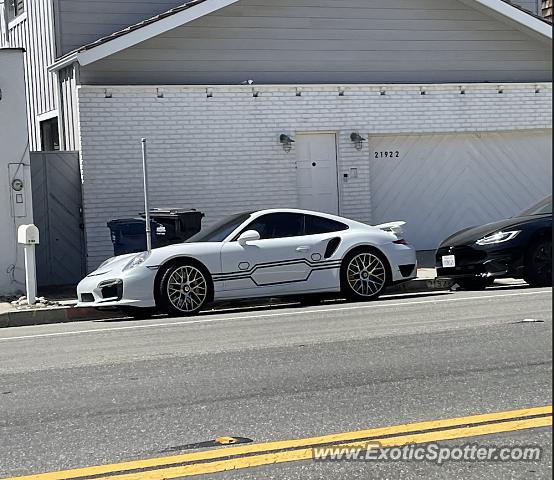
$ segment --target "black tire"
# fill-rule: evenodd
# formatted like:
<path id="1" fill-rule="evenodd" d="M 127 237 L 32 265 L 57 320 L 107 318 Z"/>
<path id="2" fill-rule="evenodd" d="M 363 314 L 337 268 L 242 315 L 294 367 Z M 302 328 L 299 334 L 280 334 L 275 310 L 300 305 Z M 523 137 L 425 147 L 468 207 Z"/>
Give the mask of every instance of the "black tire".
<path id="1" fill-rule="evenodd" d="M 377 299 L 385 290 L 390 281 L 390 267 L 384 255 L 374 249 L 357 249 L 346 256 L 342 263 L 340 277 L 341 275 L 341 292 L 348 300 L 355 301 L 369 301 Z"/>
<path id="2" fill-rule="evenodd" d="M 157 313 L 157 308 L 148 308 L 126 307 L 121 307 L 119 310 L 125 315 L 129 317 L 133 318 L 137 320 L 145 320 L 150 318 Z"/>
<path id="3" fill-rule="evenodd" d="M 524 279 L 531 287 L 547 287 L 552 286 L 552 239 L 543 239 L 533 243 L 528 250 L 525 257 Z"/>
<path id="4" fill-rule="evenodd" d="M 491 278 L 485 278 L 476 276 L 476 277 L 461 278 L 454 281 L 463 289 L 469 291 L 480 291 L 484 290 L 488 287 L 492 286 L 495 280 Z"/>
<path id="5" fill-rule="evenodd" d="M 160 282 L 158 296 L 160 307 L 168 314 L 172 316 L 189 316 L 196 315 L 206 304 L 213 297 L 213 284 L 210 276 L 206 268 L 196 263 L 186 261 L 181 263 L 171 265 L 164 273 Z"/>

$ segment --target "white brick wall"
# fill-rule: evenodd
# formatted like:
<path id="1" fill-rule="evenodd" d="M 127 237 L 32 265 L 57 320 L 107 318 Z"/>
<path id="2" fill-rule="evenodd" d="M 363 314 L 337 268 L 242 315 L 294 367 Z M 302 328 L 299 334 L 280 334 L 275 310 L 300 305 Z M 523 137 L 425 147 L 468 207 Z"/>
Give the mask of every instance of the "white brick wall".
<path id="1" fill-rule="evenodd" d="M 345 87 L 345 96 L 339 96 L 339 86 L 306 86 L 298 98 L 295 86 L 258 86 L 259 98 L 254 98 L 251 86 L 209 86 L 214 96 L 208 99 L 205 87 L 163 87 L 164 98 L 157 98 L 157 88 L 128 86 L 98 87 L 84 86 L 79 89 L 80 130 L 82 151 L 85 215 L 89 268 L 94 267 L 113 252 L 106 223 L 110 219 L 135 215 L 142 210 L 141 136 L 149 139 L 149 149 L 151 202 L 154 207 L 194 207 L 206 213 L 205 225 L 236 211 L 268 207 L 295 207 L 297 203 L 295 161 L 295 150 L 285 154 L 277 139 L 282 132 L 293 135 L 303 132 L 336 131 L 339 139 L 338 153 L 340 177 L 352 167 L 358 167 L 359 178 L 340 183 L 341 215 L 370 222 L 371 213 L 368 145 L 361 151 L 354 149 L 349 137 L 354 130 L 361 134 L 489 131 L 552 128 L 551 84 L 508 84 L 502 87 L 490 84 L 467 85 L 463 96 L 458 85 L 387 85 L 385 95 L 381 95 L 381 86 L 358 85 Z M 106 98 L 106 88 L 111 91 L 112 98 Z"/>

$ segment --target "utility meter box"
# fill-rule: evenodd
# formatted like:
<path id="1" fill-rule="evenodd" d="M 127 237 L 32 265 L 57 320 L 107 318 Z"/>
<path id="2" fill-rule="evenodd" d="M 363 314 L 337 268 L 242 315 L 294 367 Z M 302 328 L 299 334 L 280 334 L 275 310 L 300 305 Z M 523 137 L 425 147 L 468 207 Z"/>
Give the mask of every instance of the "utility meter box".
<path id="1" fill-rule="evenodd" d="M 34 225 L 21 225 L 18 229 L 18 243 L 25 245 L 39 245 L 39 229 Z"/>

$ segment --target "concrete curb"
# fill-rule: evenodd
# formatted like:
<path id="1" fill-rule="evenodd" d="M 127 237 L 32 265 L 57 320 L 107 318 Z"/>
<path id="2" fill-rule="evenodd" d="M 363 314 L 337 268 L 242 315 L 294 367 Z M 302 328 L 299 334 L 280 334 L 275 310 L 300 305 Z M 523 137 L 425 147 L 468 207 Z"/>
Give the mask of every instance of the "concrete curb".
<path id="1" fill-rule="evenodd" d="M 110 318 L 118 318 L 122 317 L 122 313 L 106 311 L 101 312 L 91 308 L 78 309 L 73 307 L 56 307 L 47 309 L 33 310 L 13 310 L 0 314 L 0 328 L 42 325 L 95 320 Z"/>
<path id="2" fill-rule="evenodd" d="M 42 325 L 73 322 L 81 322 L 114 318 L 123 318 L 124 315 L 116 311 L 98 311 L 92 308 L 75 308 L 71 306 L 34 310 L 13 310 L 0 314 L 0 328 Z M 453 282 L 433 279 L 418 279 L 387 289 L 387 294 L 419 293 L 443 290 L 447 290 L 451 287 Z"/>

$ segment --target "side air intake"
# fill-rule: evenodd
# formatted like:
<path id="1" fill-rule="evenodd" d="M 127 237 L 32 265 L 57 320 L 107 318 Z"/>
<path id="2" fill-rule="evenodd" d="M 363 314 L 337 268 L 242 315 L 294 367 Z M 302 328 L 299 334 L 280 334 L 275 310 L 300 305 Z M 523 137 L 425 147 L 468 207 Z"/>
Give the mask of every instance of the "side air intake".
<path id="1" fill-rule="evenodd" d="M 335 253 L 339 246 L 341 242 L 341 238 L 334 238 L 329 241 L 329 242 L 326 249 L 324 258 L 327 259 L 331 257 Z"/>

